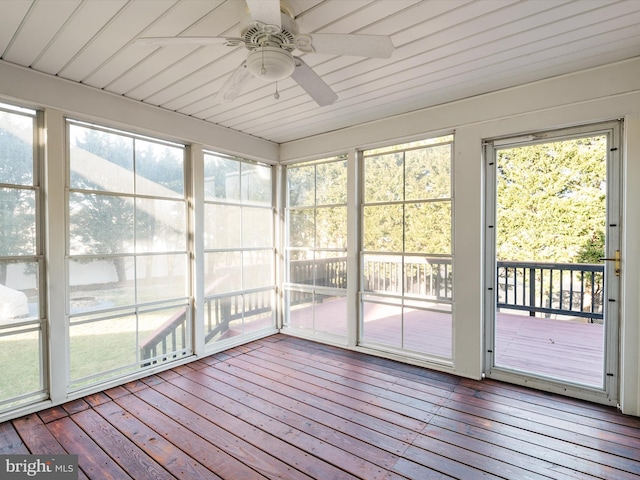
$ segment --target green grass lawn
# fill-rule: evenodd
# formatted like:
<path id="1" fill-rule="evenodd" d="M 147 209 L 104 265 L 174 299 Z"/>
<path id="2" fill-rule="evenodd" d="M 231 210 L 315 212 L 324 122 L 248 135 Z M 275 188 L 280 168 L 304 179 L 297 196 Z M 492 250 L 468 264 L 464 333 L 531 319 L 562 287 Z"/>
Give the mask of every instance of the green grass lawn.
<path id="1" fill-rule="evenodd" d="M 0 402 L 21 395 L 42 390 L 40 370 L 40 345 L 38 331 L 5 337 L 0 337 Z"/>
<path id="2" fill-rule="evenodd" d="M 94 335 L 79 335 L 71 338 L 71 380 L 78 379 L 101 372 L 105 372 L 136 363 L 136 354 L 135 333 L 129 332 L 122 333 L 109 333 L 98 336 Z M 0 340 L 0 402 L 18 396 L 40 391 L 42 388 L 40 366 L 40 346 L 36 333 L 27 338 L 25 334 L 12 337 L 6 337 Z M 135 370 L 134 366 L 129 370 Z"/>
<path id="3" fill-rule="evenodd" d="M 86 309 L 86 315 L 76 310 L 69 327 L 70 376 L 71 390 L 97 383 L 138 370 L 139 342 L 148 338 L 170 317 L 185 307 L 178 305 L 168 305 L 165 309 L 135 314 L 128 308 L 128 312 L 109 318 L 100 317 L 96 310 L 105 307 L 128 307 L 131 300 L 131 284 L 124 283 L 118 286 L 110 285 L 106 288 L 74 288 L 72 294 L 72 307 L 80 308 L 87 307 L 78 300 L 95 301 Z M 44 389 L 43 380 L 46 376 L 41 367 L 41 344 L 38 331 L 24 333 L 17 327 L 13 333 L 10 326 L 0 338 L 0 403 L 21 396 L 40 392 Z M 150 300 L 170 298 L 177 292 L 170 290 L 172 282 L 165 278 L 158 285 L 151 282 L 140 287 L 139 295 Z M 37 327 L 37 322 L 33 327 L 29 326 L 22 330 Z M 64 347 L 52 345 L 52 349 Z M 34 304 L 38 299 L 31 299 Z"/>
<path id="4" fill-rule="evenodd" d="M 75 330 L 70 337 L 70 374 L 72 387 L 76 388 L 116 377 L 138 369 L 137 362 L 138 347 L 135 330 L 116 331 L 86 332 L 93 325 L 88 325 L 84 332 Z M 42 391 L 40 359 L 40 344 L 37 331 L 31 333 L 0 337 L 0 402 L 19 396 Z M 144 338 L 152 334 L 154 330 L 140 331 L 140 337 Z M 98 377 L 88 379 L 84 378 L 97 374 Z"/>

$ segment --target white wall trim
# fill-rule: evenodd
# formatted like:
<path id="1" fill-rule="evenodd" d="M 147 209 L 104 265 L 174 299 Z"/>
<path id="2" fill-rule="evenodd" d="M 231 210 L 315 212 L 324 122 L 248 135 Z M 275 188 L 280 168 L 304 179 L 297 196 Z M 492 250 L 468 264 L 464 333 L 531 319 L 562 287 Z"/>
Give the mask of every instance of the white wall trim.
<path id="1" fill-rule="evenodd" d="M 81 120 L 94 121 L 103 125 L 131 130 L 137 133 L 156 136 L 183 143 L 198 143 L 217 152 L 273 163 L 279 161 L 279 148 L 278 144 L 210 123 L 103 91 L 92 87 L 45 74 L 4 62 L 0 62 L 0 96 L 13 103 L 17 101 L 34 108 L 52 108 L 63 111 L 65 115 L 76 115 Z"/>
<path id="2" fill-rule="evenodd" d="M 625 117 L 624 132 L 625 142 L 623 148 L 623 195 L 622 264 L 622 297 L 620 341 L 621 345 L 620 365 L 621 379 L 620 402 L 623 413 L 640 416 L 640 250 L 638 246 L 640 242 L 640 184 L 640 115 L 634 114 Z"/>

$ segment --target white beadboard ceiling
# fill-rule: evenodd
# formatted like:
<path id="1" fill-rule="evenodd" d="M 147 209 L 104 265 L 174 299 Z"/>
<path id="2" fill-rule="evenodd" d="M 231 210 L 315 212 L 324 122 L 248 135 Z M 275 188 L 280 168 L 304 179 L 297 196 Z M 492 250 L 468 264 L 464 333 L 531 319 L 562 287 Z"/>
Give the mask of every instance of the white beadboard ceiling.
<path id="1" fill-rule="evenodd" d="M 388 35 L 396 48 L 390 59 L 378 59 L 298 53 L 340 97 L 332 106 L 319 107 L 291 78 L 278 82 L 279 100 L 274 99 L 275 85 L 253 78 L 238 98 L 229 104 L 215 105 L 214 98 L 229 75 L 246 57 L 245 47 L 179 45 L 159 47 L 134 43 L 138 36 L 239 36 L 238 22 L 247 5 L 241 0 L 0 0 L 0 54 L 2 60 L 206 121 L 278 143 L 282 143 L 495 90 L 618 61 L 640 55 L 640 0 L 285 0 L 297 20 L 301 33 L 346 33 Z"/>

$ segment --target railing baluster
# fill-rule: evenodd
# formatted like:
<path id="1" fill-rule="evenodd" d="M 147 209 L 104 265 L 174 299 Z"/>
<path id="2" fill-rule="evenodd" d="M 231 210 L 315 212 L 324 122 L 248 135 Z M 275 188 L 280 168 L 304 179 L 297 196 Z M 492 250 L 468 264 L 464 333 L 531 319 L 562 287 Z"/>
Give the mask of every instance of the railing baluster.
<path id="1" fill-rule="evenodd" d="M 545 307 L 545 302 L 546 288 L 544 282 L 545 280 L 544 269 L 540 269 L 540 274 L 541 278 L 540 285 L 540 291 L 539 304 L 537 304 L 541 307 Z"/>
<path id="2" fill-rule="evenodd" d="M 560 269 L 559 288 L 559 309 L 563 309 L 563 294 L 564 274 L 564 270 Z"/>
<path id="3" fill-rule="evenodd" d="M 444 297 L 446 298 L 450 298 L 451 296 L 451 286 L 449 282 L 449 271 L 450 265 L 446 263 L 443 266 L 444 271 L 445 287 Z M 439 272 L 440 268 L 438 268 Z"/>
<path id="4" fill-rule="evenodd" d="M 425 278 L 426 283 L 428 280 L 428 285 L 426 288 L 429 293 L 429 295 L 435 295 L 436 291 L 434 285 L 434 269 L 432 264 L 428 274 L 428 278 L 429 279 Z"/>
<path id="5" fill-rule="evenodd" d="M 573 310 L 573 299 L 574 293 L 573 289 L 574 281 L 574 273 L 572 270 L 570 273 L 570 287 L 569 304 L 569 310 Z"/>
<path id="6" fill-rule="evenodd" d="M 497 308 L 503 308 L 529 311 L 529 316 L 535 316 L 536 312 L 587 318 L 592 321 L 603 318 L 601 309 L 596 307 L 602 303 L 602 292 L 596 282 L 604 270 L 602 265 L 592 264 L 566 264 L 513 261 L 515 262 L 499 261 L 497 265 L 497 276 L 499 285 L 503 285 L 504 294 L 499 292 L 497 303 Z M 518 275 L 521 268 L 522 274 L 522 297 L 509 294 L 509 287 L 513 285 L 515 289 L 518 284 Z M 585 297 L 590 290 L 592 300 L 588 309 Z M 569 294 L 569 302 L 565 301 L 565 294 Z M 573 298 L 579 291 L 580 299 Z M 586 282 L 590 282 L 589 289 L 585 288 Z M 513 272 L 514 280 L 509 279 Z M 575 283 L 579 282 L 579 289 Z M 526 295 L 528 289 L 528 300 Z"/>
<path id="7" fill-rule="evenodd" d="M 529 306 L 535 309 L 535 294 L 536 280 L 535 282 L 536 269 L 532 267 L 529 270 L 529 288 L 530 292 L 529 297 Z M 529 316 L 535 316 L 535 311 L 530 309 Z"/>
<path id="8" fill-rule="evenodd" d="M 580 311 L 584 311 L 584 276 L 585 272 L 583 271 L 581 271 L 581 292 L 580 299 L 581 297 L 580 307 Z M 592 297 L 592 301 L 593 303 L 593 299 Z"/>
<path id="9" fill-rule="evenodd" d="M 503 285 L 504 293 L 505 303 L 509 303 L 508 283 L 509 273 L 509 269 L 507 266 L 504 271 L 504 276 Z"/>
<path id="10" fill-rule="evenodd" d="M 594 298 L 595 300 L 595 272 L 591 272 L 591 309 L 590 307 L 591 312 L 594 312 L 594 307 L 595 303 Z M 590 318 L 590 322 L 593 323 L 593 318 L 594 317 Z"/>
<path id="11" fill-rule="evenodd" d="M 549 292 L 548 296 L 549 300 L 548 301 L 548 308 L 553 308 L 552 300 L 553 298 L 553 272 L 550 268 L 549 271 Z"/>

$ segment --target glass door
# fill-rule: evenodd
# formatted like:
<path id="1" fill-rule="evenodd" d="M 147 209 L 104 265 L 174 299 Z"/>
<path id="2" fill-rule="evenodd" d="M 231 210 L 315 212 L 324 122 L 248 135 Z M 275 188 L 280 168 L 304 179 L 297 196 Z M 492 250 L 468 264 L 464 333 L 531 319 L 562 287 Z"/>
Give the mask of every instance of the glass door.
<path id="1" fill-rule="evenodd" d="M 610 123 L 493 141 L 486 144 L 487 176 L 487 297 L 486 374 L 491 377 L 614 405 L 617 396 L 618 328 L 619 231 L 620 227 L 619 196 L 619 123 Z"/>

